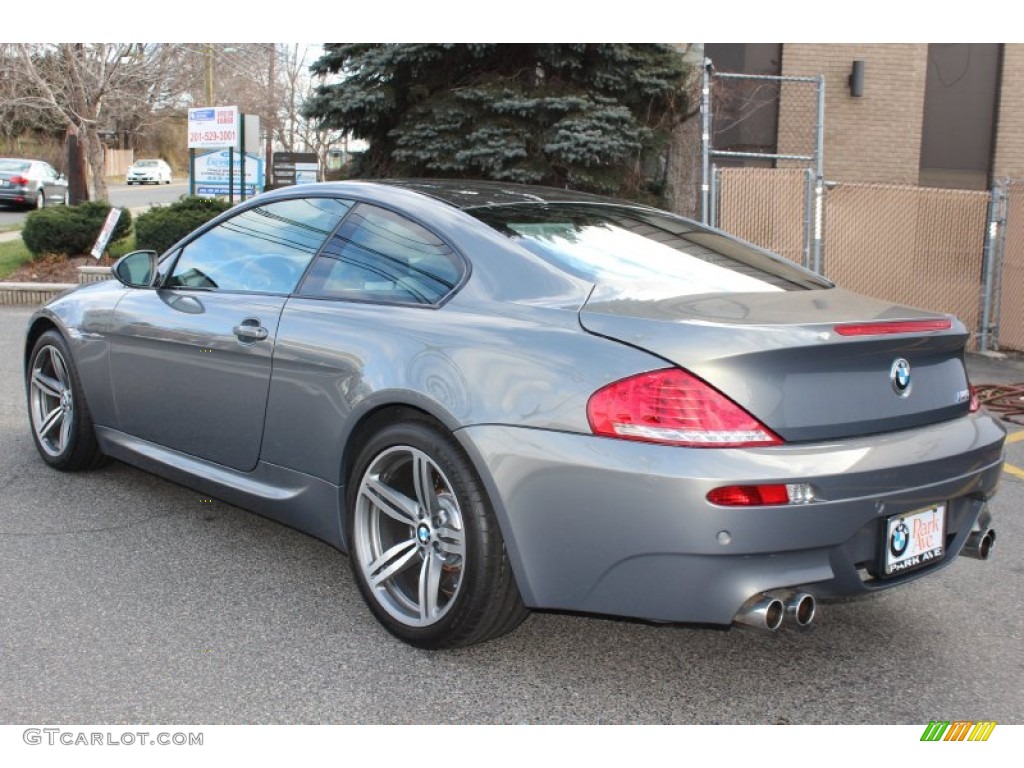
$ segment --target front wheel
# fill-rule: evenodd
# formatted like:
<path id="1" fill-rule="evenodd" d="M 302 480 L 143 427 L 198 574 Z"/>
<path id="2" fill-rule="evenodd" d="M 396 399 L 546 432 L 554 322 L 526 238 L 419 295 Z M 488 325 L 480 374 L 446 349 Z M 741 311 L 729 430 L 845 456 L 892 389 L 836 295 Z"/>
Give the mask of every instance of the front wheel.
<path id="1" fill-rule="evenodd" d="M 396 637 L 417 647 L 433 649 L 464 646 L 492 639 L 511 631 L 529 615 L 516 586 L 497 522 L 483 486 L 453 437 L 425 419 L 389 426 L 374 435 L 359 452 L 349 486 L 347 524 L 352 570 L 363 597 L 378 620 Z"/>
<path id="2" fill-rule="evenodd" d="M 64 339 L 56 330 L 50 330 L 40 336 L 33 349 L 28 368 L 28 407 L 34 441 L 40 455 L 45 462 L 57 469 L 71 471 L 86 469 L 99 465 L 104 458 L 96 440 L 93 424 L 70 352 Z"/>

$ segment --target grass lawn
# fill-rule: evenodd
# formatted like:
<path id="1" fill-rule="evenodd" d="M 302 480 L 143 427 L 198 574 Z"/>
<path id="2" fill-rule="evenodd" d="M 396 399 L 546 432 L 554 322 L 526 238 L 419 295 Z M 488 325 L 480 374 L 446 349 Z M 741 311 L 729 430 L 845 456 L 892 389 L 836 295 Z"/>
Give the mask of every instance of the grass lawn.
<path id="1" fill-rule="evenodd" d="M 22 240 L 18 239 L 12 241 L 0 242 L 0 280 L 6 279 L 6 277 L 31 259 L 31 254 L 24 244 Z"/>

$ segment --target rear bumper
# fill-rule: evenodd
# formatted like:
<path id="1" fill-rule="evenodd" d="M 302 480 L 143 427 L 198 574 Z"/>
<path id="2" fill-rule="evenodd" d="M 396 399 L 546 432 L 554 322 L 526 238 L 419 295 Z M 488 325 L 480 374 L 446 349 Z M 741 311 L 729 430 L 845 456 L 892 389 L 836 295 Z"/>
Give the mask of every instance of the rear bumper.
<path id="1" fill-rule="evenodd" d="M 1001 470 L 1005 429 L 990 416 L 979 414 L 922 428 L 859 439 L 758 449 L 681 449 L 582 435 L 500 426 L 475 426 L 456 433 L 474 460 L 493 499 L 520 589 L 528 606 L 619 615 L 660 621 L 729 624 L 747 598 L 769 590 L 799 588 L 822 598 L 857 596 L 904 583 L 937 571 L 954 560 L 981 516 L 987 518 L 984 501 L 995 492 Z M 888 580 L 875 577 L 886 517 L 938 503 L 946 501 L 946 555 L 934 564 Z M 741 483 L 811 483 L 819 500 L 808 504 L 747 508 L 721 508 L 707 503 L 705 494 L 716 486 Z"/>
<path id="2" fill-rule="evenodd" d="M 13 203 L 20 204 L 34 200 L 35 191 L 27 187 L 0 187 L 0 203 Z"/>

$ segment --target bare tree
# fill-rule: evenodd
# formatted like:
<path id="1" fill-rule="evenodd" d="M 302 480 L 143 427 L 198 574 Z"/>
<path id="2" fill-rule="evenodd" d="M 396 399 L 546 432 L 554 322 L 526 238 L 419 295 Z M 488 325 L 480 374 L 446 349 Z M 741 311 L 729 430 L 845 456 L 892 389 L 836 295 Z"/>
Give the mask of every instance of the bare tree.
<path id="1" fill-rule="evenodd" d="M 315 82 L 310 70 L 311 62 L 320 55 L 320 51 L 310 51 L 307 46 L 295 45 L 283 52 L 283 68 L 286 85 L 286 102 L 288 106 L 286 117 L 279 135 L 279 141 L 286 151 L 306 151 L 316 153 L 321 167 L 325 167 L 328 150 L 343 143 L 345 139 L 343 132 L 321 127 L 318 121 L 306 117 L 302 111 L 302 104 L 313 95 L 314 87 L 319 81 Z"/>
<path id="2" fill-rule="evenodd" d="M 169 46 L 128 43 L 87 43 L 25 44 L 0 44 L 0 80 L 3 84 L 5 109 L 22 113 L 36 113 L 58 122 L 81 151 L 92 172 L 93 196 L 97 199 L 107 199 L 107 188 L 104 173 L 104 148 L 98 133 L 124 115 L 144 116 L 151 113 L 156 105 L 170 98 L 174 91 L 171 82 L 174 70 L 170 63 L 175 51 Z M 73 197 L 84 197 L 84 186 L 78 176 L 80 170 L 72 159 L 68 167 Z"/>
<path id="3" fill-rule="evenodd" d="M 317 152 L 322 165 L 326 159 L 327 150 L 342 141 L 342 134 L 337 131 L 321 129 L 301 113 L 302 103 L 312 94 L 313 82 L 309 67 L 320 51 L 303 44 L 259 43 L 225 43 L 182 46 L 194 61 L 201 61 L 213 92 L 213 101 L 220 105 L 237 105 L 244 114 L 258 114 L 264 134 L 268 181 L 274 146 L 289 152 Z M 204 103 L 208 94 L 197 87 L 206 81 L 193 76 L 195 103 Z"/>
<path id="4" fill-rule="evenodd" d="M 92 198 L 107 198 L 103 138 L 117 137 L 133 150 L 154 139 L 164 125 L 181 125 L 187 107 L 206 105 L 237 105 L 242 113 L 260 116 L 269 173 L 272 148 L 316 152 L 324 161 L 328 149 L 343 140 L 338 132 L 320 130 L 302 115 L 300 107 L 312 90 L 312 77 L 308 68 L 320 51 L 304 45 L 265 43 L 197 43 L 173 44 L 101 43 L 22 44 L 0 43 L 0 139 L 10 142 L 31 134 L 59 137 L 67 148 L 66 165 L 74 201 L 87 199 L 85 164 L 92 170 Z"/>

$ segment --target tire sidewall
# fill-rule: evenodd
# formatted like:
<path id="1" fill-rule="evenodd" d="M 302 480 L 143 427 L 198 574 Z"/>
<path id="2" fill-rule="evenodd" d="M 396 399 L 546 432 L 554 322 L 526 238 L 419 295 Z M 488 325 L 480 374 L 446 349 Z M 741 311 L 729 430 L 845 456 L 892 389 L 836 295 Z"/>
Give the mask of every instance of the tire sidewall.
<path id="1" fill-rule="evenodd" d="M 61 334 L 54 330 L 49 330 L 42 334 L 33 347 L 26 373 L 26 398 L 33 441 L 39 454 L 46 463 L 58 469 L 74 468 L 79 462 L 80 446 L 83 440 L 83 429 L 91 429 L 91 423 L 76 368 L 69 347 Z M 67 443 L 59 455 L 52 455 L 43 448 L 36 432 L 32 411 L 31 377 L 37 360 L 42 351 L 49 347 L 55 348 L 63 358 L 67 372 L 73 405 L 72 425 Z"/>
<path id="2" fill-rule="evenodd" d="M 485 598 L 487 575 L 484 568 L 488 541 L 483 529 L 496 523 L 483 487 L 470 463 L 455 440 L 427 421 L 414 420 L 386 427 L 371 437 L 360 450 L 349 479 L 346 495 L 345 532 L 352 572 L 363 598 L 378 621 L 396 637 L 417 647 L 436 648 L 457 644 L 457 639 L 472 629 L 466 625 L 467 618 L 476 610 L 475 602 Z M 379 455 L 388 449 L 405 445 L 422 451 L 434 461 L 445 476 L 456 496 L 462 517 L 466 551 L 461 585 L 452 605 L 437 622 L 427 627 L 411 627 L 397 620 L 378 603 L 364 577 L 354 535 L 358 491 L 365 473 Z"/>

